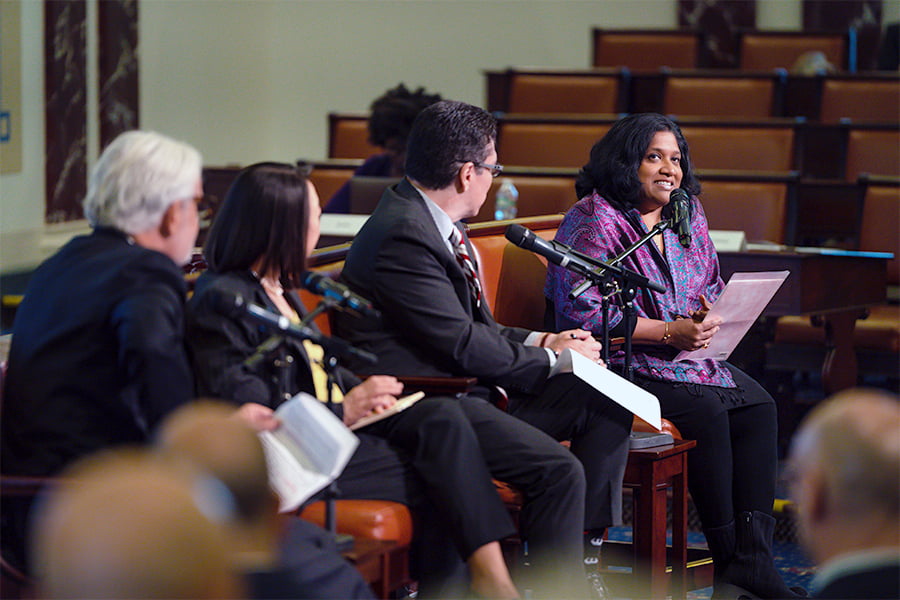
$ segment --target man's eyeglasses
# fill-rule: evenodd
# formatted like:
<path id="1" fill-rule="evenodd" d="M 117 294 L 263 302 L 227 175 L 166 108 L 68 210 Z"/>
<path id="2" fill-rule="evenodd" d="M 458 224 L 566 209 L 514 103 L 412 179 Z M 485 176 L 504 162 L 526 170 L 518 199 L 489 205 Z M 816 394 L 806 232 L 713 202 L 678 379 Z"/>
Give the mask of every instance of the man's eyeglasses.
<path id="1" fill-rule="evenodd" d="M 472 162 L 475 167 L 490 169 L 492 178 L 496 178 L 500 176 L 504 168 L 502 164 L 489 164 L 480 162 L 472 161 L 466 161 L 462 160 L 458 162 Z"/>

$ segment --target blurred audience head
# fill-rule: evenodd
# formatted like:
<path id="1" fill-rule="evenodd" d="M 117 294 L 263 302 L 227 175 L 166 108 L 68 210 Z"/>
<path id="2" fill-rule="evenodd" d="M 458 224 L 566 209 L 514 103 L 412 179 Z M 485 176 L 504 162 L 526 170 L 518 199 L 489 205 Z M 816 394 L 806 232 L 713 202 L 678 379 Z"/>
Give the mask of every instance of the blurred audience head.
<path id="1" fill-rule="evenodd" d="M 798 75 L 810 76 L 824 74 L 832 74 L 837 72 L 838 70 L 834 65 L 830 63 L 824 53 L 820 51 L 807 51 L 799 56 L 791 68 L 791 73 Z"/>
<path id="2" fill-rule="evenodd" d="M 700 185 L 694 174 L 688 145 L 678 125 L 668 117 L 655 113 L 635 113 L 616 121 L 604 137 L 594 144 L 590 152 L 589 162 L 583 166 L 576 179 L 576 192 L 579 199 L 590 195 L 594 190 L 622 211 L 638 205 L 641 199 L 641 183 L 638 177 L 638 171 L 654 136 L 659 132 L 671 132 L 675 137 L 681 154 L 680 163 L 682 178 L 680 187 L 692 195 L 699 195 Z"/>
<path id="3" fill-rule="evenodd" d="M 440 94 L 430 94 L 421 86 L 413 92 L 401 83 L 394 88 L 388 90 L 381 96 L 374 100 L 370 106 L 370 114 L 368 125 L 370 143 L 385 149 L 392 157 L 395 173 L 399 175 L 403 173 L 407 141 L 414 120 L 423 109 L 441 100 Z"/>
<path id="4" fill-rule="evenodd" d="M 240 598 L 245 592 L 240 580 L 232 572 L 224 533 L 218 522 L 230 505 L 225 488 L 208 478 L 142 451 L 121 450 L 96 455 L 76 464 L 64 474 L 64 483 L 53 490 L 39 507 L 35 522 L 33 552 L 40 597 L 54 598 Z"/>
<path id="5" fill-rule="evenodd" d="M 806 548 L 818 562 L 824 562 L 839 554 L 880 547 L 900 547 L 900 405 L 896 396 L 880 390 L 868 389 L 851 389 L 838 393 L 812 410 L 802 423 L 793 440 L 789 464 L 792 498 L 796 501 L 801 538 Z"/>
<path id="6" fill-rule="evenodd" d="M 431 105 L 420 113 L 413 126 L 408 140 L 405 172 L 408 177 L 428 189 L 437 190 L 451 186 L 461 166 L 467 162 L 484 162 L 493 149 L 496 138 L 496 120 L 484 109 L 461 102 L 444 100 Z"/>
<path id="7" fill-rule="evenodd" d="M 159 229 L 166 246 L 158 248 L 180 264 L 189 260 L 198 230 L 198 223 L 196 202 L 202 195 L 202 161 L 199 152 L 191 146 L 155 132 L 134 130 L 122 133 L 105 148 L 91 174 L 83 207 L 87 219 L 93 227 L 110 227 L 134 236 Z"/>
<path id="8" fill-rule="evenodd" d="M 158 431 L 156 446 L 163 453 L 174 458 L 187 460 L 224 484 L 231 494 L 234 504 L 234 516 L 237 523 L 251 524 L 268 519 L 277 512 L 277 502 L 269 486 L 266 460 L 262 445 L 255 431 L 236 414 L 233 405 L 209 400 L 190 403 L 178 408 L 167 417 Z"/>
<path id="9" fill-rule="evenodd" d="M 309 169 L 302 165 L 272 162 L 262 162 L 244 168 L 232 183 L 218 211 L 207 237 L 204 252 L 211 270 L 219 273 L 238 270 L 255 270 L 260 276 L 273 275 L 287 288 L 299 287 L 306 264 L 306 259 L 318 240 L 319 199 L 315 188 L 309 180 Z"/>

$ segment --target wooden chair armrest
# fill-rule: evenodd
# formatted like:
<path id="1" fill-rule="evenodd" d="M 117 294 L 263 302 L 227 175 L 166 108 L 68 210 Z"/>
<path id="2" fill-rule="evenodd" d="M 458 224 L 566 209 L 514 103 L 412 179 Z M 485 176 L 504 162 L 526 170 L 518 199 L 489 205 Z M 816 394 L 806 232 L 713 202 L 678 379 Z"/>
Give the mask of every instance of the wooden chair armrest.
<path id="1" fill-rule="evenodd" d="M 477 383 L 477 379 L 473 377 L 432 377 L 410 376 L 398 376 L 398 378 L 404 385 L 404 393 L 409 393 L 417 391 L 423 391 L 428 395 L 435 394 L 439 395 L 444 394 L 452 394 L 465 393 L 472 390 Z"/>

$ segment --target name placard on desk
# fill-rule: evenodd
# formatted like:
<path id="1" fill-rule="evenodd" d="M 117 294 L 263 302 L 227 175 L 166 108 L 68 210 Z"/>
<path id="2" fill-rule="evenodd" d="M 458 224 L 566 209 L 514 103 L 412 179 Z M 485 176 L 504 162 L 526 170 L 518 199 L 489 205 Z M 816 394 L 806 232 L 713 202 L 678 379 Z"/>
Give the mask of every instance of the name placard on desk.
<path id="1" fill-rule="evenodd" d="M 746 239 L 745 232 L 741 231 L 719 230 L 714 230 L 710 229 L 709 234 L 710 238 L 717 252 L 741 252 L 746 250 Z"/>
<path id="2" fill-rule="evenodd" d="M 320 219 L 320 234 L 327 236 L 346 237 L 351 238 L 355 236 L 369 217 L 369 215 L 347 214 L 323 213 Z"/>

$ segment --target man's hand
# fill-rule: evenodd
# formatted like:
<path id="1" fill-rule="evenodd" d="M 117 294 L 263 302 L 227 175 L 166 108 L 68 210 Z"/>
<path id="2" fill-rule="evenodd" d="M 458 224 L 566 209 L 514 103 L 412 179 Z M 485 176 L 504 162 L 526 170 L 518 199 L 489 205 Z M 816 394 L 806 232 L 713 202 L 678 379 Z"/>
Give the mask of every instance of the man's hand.
<path id="1" fill-rule="evenodd" d="M 370 377 L 360 384 L 353 388 L 344 396 L 343 403 L 344 410 L 343 421 L 348 427 L 363 417 L 371 413 L 379 413 L 393 405 L 396 401 L 398 395 L 402 393 L 403 384 L 393 376 L 376 375 Z"/>
<path id="2" fill-rule="evenodd" d="M 580 329 L 574 329 L 561 332 L 556 334 L 550 333 L 543 344 L 558 354 L 568 347 L 596 363 L 603 364 L 600 358 L 602 346 L 600 342 L 594 339 L 590 332 Z"/>

